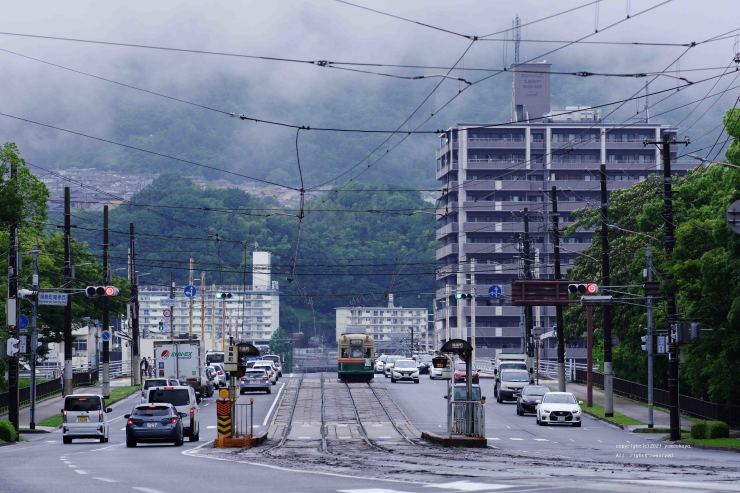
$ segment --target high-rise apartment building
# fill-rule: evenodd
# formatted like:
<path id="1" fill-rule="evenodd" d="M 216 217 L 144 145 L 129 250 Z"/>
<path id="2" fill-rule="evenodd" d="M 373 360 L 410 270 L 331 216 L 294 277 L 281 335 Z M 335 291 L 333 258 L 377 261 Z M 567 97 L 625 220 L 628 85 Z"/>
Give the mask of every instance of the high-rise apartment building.
<path id="1" fill-rule="evenodd" d="M 440 134 L 440 146 L 436 154 L 436 176 L 443 189 L 438 201 L 437 253 L 438 267 L 436 300 L 438 333 L 442 339 L 448 332 L 450 337 L 468 337 L 474 327 L 479 356 L 491 356 L 500 350 L 515 351 L 522 347 L 523 323 L 522 308 L 510 306 L 510 284 L 522 271 L 520 239 L 523 232 L 524 209 L 528 208 L 534 255 L 533 269 L 535 277 L 552 278 L 553 250 L 551 239 L 551 187 L 557 188 L 560 230 L 573 223 L 573 211 L 600 205 L 599 166 L 606 164 L 608 191 L 622 189 L 643 180 L 651 173 L 661 173 L 663 166 L 659 149 L 653 145 L 644 145 L 644 140 L 660 140 L 664 134 L 676 135 L 676 128 L 646 121 L 610 122 L 602 120 L 598 111 L 584 107 L 567 107 L 563 110 L 550 111 L 549 64 L 517 65 L 514 70 L 512 124 L 459 123 Z M 583 230 L 561 239 L 562 274 L 565 279 L 567 269 L 591 241 L 593 231 Z M 555 323 L 554 308 L 542 307 L 535 310 L 535 325 L 549 332 Z M 495 284 L 504 285 L 504 299 L 500 303 L 489 299 L 488 287 Z M 471 293 L 475 290 L 475 321 L 471 320 L 472 299 L 456 299 L 455 292 Z M 673 161 L 673 173 L 684 174 L 693 164 Z M 470 285 L 472 273 L 476 282 Z"/>

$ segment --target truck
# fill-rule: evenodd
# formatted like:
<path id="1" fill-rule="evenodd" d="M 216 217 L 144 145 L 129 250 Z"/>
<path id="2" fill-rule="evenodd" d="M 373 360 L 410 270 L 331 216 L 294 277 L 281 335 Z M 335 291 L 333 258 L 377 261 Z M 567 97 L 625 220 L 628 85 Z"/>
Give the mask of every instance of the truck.
<path id="1" fill-rule="evenodd" d="M 154 354 L 155 376 L 163 378 L 175 378 L 182 384 L 191 386 L 205 398 L 210 392 L 208 388 L 208 379 L 203 373 L 204 360 L 203 349 L 199 340 L 165 340 L 163 341 L 154 341 L 153 346 Z"/>
<path id="2" fill-rule="evenodd" d="M 516 353 L 498 353 L 493 361 L 494 368 L 493 369 L 495 381 L 494 384 L 494 396 L 498 401 L 499 397 L 499 389 L 501 384 L 500 379 L 502 369 L 520 370 L 524 370 L 528 371 L 530 383 L 534 383 L 534 376 L 533 369 L 531 365 L 531 360 L 526 354 Z"/>

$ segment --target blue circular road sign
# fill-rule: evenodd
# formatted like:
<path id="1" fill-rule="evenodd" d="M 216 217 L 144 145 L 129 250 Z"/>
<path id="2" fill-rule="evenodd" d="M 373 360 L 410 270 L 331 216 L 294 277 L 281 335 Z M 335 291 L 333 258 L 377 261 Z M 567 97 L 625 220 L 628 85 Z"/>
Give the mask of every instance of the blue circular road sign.
<path id="1" fill-rule="evenodd" d="M 110 339 L 110 332 L 108 331 L 102 331 L 101 334 L 101 339 L 104 341 L 109 341 Z"/>
<path id="2" fill-rule="evenodd" d="M 20 329 L 24 329 L 29 325 L 29 321 L 27 316 L 23 314 L 19 314 L 19 327 Z"/>
<path id="3" fill-rule="evenodd" d="M 491 285 L 488 290 L 488 293 L 490 297 L 496 299 L 501 297 L 503 292 L 502 286 L 497 284 L 493 285 Z"/>
<path id="4" fill-rule="evenodd" d="M 192 285 L 188 285 L 184 287 L 184 294 L 185 296 L 190 298 L 196 296 L 197 292 L 197 289 Z"/>

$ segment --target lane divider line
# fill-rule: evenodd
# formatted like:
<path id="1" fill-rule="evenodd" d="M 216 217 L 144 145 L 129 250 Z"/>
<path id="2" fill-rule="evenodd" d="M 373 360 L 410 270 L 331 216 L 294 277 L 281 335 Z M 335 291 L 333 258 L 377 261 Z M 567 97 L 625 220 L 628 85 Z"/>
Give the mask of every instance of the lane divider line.
<path id="1" fill-rule="evenodd" d="M 284 388 L 285 388 L 285 383 L 281 383 L 281 386 L 271 406 L 268 411 L 267 415 L 263 421 L 262 426 L 266 426 L 267 422 L 271 415 L 276 405 L 279 401 Z"/>
<path id="2" fill-rule="evenodd" d="M 97 477 L 93 477 L 93 479 L 109 483 L 115 483 L 119 481 L 115 480 L 109 478 Z"/>

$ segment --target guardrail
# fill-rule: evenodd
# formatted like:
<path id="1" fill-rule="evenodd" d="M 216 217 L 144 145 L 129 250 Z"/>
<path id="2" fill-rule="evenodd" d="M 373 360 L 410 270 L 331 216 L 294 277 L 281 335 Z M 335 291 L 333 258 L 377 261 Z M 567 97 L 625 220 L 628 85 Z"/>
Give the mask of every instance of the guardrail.
<path id="1" fill-rule="evenodd" d="M 485 437 L 485 407 L 481 401 L 453 401 L 451 404 L 451 416 L 449 433 L 479 437 Z"/>

